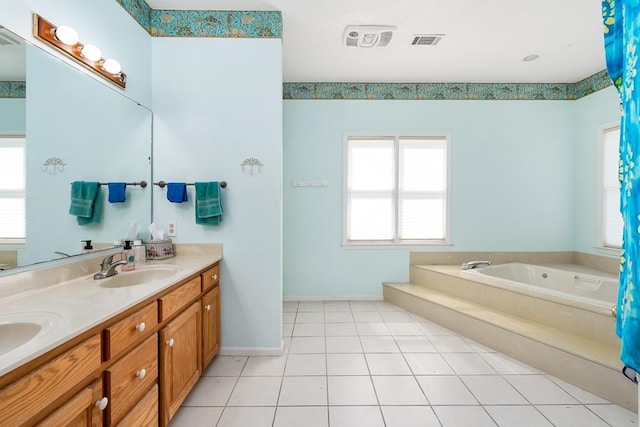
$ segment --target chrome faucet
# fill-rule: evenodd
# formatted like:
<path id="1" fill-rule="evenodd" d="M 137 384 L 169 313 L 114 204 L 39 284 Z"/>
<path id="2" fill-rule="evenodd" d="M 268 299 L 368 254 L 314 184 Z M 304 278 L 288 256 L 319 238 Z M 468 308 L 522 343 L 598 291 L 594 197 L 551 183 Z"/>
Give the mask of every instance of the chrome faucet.
<path id="1" fill-rule="evenodd" d="M 471 262 L 466 262 L 462 264 L 462 270 L 467 270 L 481 267 L 482 266 L 487 266 L 491 265 L 491 261 L 469 261 Z"/>
<path id="2" fill-rule="evenodd" d="M 113 258 L 115 255 L 115 253 L 104 258 L 101 264 L 101 271 L 97 273 L 93 276 L 95 280 L 103 279 L 119 274 L 116 270 L 117 266 L 126 264 L 129 262 L 126 260 L 120 260 L 113 263 Z"/>

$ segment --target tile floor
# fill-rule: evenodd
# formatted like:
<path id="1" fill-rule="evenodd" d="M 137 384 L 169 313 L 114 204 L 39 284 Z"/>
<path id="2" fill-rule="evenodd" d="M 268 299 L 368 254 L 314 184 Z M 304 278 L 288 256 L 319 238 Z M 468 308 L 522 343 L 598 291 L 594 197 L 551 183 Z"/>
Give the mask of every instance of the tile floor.
<path id="1" fill-rule="evenodd" d="M 445 427 L 516 426 L 546 426 L 571 427 L 610 426 L 618 427 L 636 425 L 636 414 L 488 348 L 386 302 L 284 302 L 284 325 L 285 354 L 277 357 L 251 357 L 217 356 L 171 422 L 170 427 L 258 427 L 267 426 L 280 427 L 299 426 L 308 427 L 441 426 Z"/>

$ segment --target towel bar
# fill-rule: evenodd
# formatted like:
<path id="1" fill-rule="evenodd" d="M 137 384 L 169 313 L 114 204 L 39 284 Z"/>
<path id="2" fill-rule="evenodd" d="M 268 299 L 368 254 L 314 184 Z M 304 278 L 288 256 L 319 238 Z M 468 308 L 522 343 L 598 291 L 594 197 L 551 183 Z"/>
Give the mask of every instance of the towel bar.
<path id="1" fill-rule="evenodd" d="M 154 182 L 153 184 L 158 186 L 161 188 L 163 188 L 168 184 L 164 181 L 160 181 L 158 182 Z M 222 188 L 226 188 L 227 186 L 227 182 L 225 181 L 220 181 L 220 187 Z M 195 183 L 187 183 L 184 185 L 191 186 L 195 185 Z"/>
<path id="2" fill-rule="evenodd" d="M 139 186 L 142 188 L 146 188 L 148 184 L 145 180 L 138 182 L 125 183 L 126 186 Z M 99 183 L 100 186 L 104 186 L 108 185 L 108 183 L 104 183 L 100 182 Z"/>

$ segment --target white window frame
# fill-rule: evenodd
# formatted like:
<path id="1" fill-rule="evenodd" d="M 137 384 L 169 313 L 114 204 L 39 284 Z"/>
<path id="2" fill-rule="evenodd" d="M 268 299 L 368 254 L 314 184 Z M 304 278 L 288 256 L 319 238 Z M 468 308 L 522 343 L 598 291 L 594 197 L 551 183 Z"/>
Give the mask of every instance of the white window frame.
<path id="1" fill-rule="evenodd" d="M 26 179 L 26 135 L 0 135 L 0 145 L 4 147 L 22 147 L 25 151 L 25 162 L 23 166 L 25 170 L 25 181 Z M 22 190 L 4 190 L 0 188 L 0 198 L 22 198 L 26 202 L 26 182 Z M 26 241 L 26 223 L 25 226 L 25 236 L 18 238 L 10 238 L 6 236 L 0 236 L 0 244 L 7 245 L 23 245 Z M 13 143 L 7 143 L 6 140 L 19 140 L 19 142 Z M 25 213 L 25 222 L 26 220 L 26 211 Z"/>
<path id="2" fill-rule="evenodd" d="M 604 222 L 605 218 L 606 200 L 604 186 L 604 162 L 605 136 L 606 132 L 612 130 L 621 128 L 619 122 L 612 122 L 599 127 L 597 139 L 598 140 L 597 149 L 597 208 L 597 243 L 596 247 L 601 250 L 609 252 L 619 253 L 621 247 L 615 245 L 607 244 L 605 236 L 606 235 Z"/>
<path id="3" fill-rule="evenodd" d="M 451 153 L 452 141 L 451 134 L 447 132 L 348 132 L 343 134 L 343 223 L 342 246 L 347 249 L 413 249 L 411 248 L 426 250 L 432 248 L 436 250 L 444 246 L 452 246 L 451 239 L 451 196 L 452 192 L 451 181 Z M 446 160 L 445 185 L 445 216 L 444 239 L 417 240 L 401 240 L 397 239 L 398 188 L 397 184 L 398 176 L 398 142 L 400 138 L 445 138 L 446 142 L 445 156 Z M 394 223 L 396 240 L 383 240 L 351 241 L 347 239 L 348 233 L 348 163 L 349 138 L 393 138 L 395 142 L 395 158 L 394 163 L 396 184 L 395 189 Z"/>

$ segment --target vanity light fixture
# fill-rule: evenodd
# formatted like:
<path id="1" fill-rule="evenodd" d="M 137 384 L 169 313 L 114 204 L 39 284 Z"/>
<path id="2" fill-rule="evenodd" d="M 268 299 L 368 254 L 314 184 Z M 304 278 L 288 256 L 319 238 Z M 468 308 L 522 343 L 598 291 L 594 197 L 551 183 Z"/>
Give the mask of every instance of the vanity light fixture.
<path id="1" fill-rule="evenodd" d="M 34 24 L 33 33 L 35 38 L 42 41 L 71 58 L 81 65 L 106 79 L 124 89 L 126 85 L 126 74 L 122 72 L 120 63 L 114 59 L 103 59 L 100 49 L 94 45 L 80 43 L 78 34 L 73 28 L 66 26 L 57 27 L 37 14 L 34 14 Z"/>
<path id="2" fill-rule="evenodd" d="M 76 45 L 79 41 L 79 36 L 77 32 L 72 28 L 68 26 L 60 26 L 55 29 L 54 34 L 57 39 L 61 42 L 68 46 L 72 46 Z"/>
<path id="3" fill-rule="evenodd" d="M 102 57 L 102 54 L 100 50 L 97 46 L 91 44 L 87 44 L 82 47 L 81 52 L 82 55 L 89 60 L 95 62 L 99 61 Z"/>

